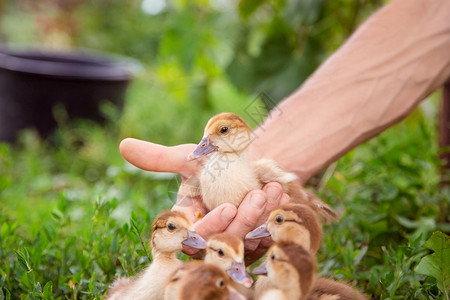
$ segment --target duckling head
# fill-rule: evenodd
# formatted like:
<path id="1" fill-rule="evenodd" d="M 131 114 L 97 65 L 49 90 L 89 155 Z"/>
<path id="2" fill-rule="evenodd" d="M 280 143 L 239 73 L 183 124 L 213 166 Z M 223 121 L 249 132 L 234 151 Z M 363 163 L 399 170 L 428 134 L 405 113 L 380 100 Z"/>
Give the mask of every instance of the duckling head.
<path id="1" fill-rule="evenodd" d="M 212 264 L 197 262 L 190 262 L 185 263 L 172 274 L 167 283 L 165 289 L 165 299 L 201 300 L 215 299 L 222 300 L 241 300 L 245 299 L 242 295 L 235 290 L 231 285 L 231 280 L 221 268 Z"/>
<path id="2" fill-rule="evenodd" d="M 275 244 L 269 249 L 267 258 L 264 263 L 253 270 L 253 274 L 261 275 L 266 274 L 270 280 L 277 288 L 282 290 L 288 296 L 287 299 L 306 299 L 311 290 L 315 280 L 315 260 L 311 252 L 307 250 L 300 245 L 288 242 L 281 242 Z"/>
<path id="3" fill-rule="evenodd" d="M 159 252 L 176 252 L 182 250 L 182 244 L 203 250 L 206 246 L 206 241 L 201 236 L 196 233 L 190 220 L 184 213 L 176 211 L 164 211 L 158 215 L 153 223 L 153 231 L 151 241 L 151 247 Z"/>
<path id="4" fill-rule="evenodd" d="M 188 159 L 191 160 L 201 157 L 216 151 L 223 153 L 239 153 L 247 148 L 251 140 L 251 133 L 250 129 L 244 120 L 238 115 L 231 113 L 221 113 L 211 118 L 206 125 L 203 138 L 191 154 L 189 154 Z"/>
<path id="5" fill-rule="evenodd" d="M 315 253 L 319 250 L 322 236 L 322 230 L 316 214 L 311 208 L 306 205 L 300 204 L 290 203 L 279 207 L 270 214 L 267 222 L 246 235 L 247 240 L 248 239 L 264 237 L 270 235 L 275 242 L 287 241 L 288 242 L 294 242 L 299 244 Z"/>
<path id="6" fill-rule="evenodd" d="M 235 236 L 227 233 L 219 233 L 210 237 L 206 245 L 206 249 L 205 262 L 218 266 L 228 274 L 234 281 L 247 287 L 251 286 L 253 282 L 252 278 L 246 271 L 244 260 L 244 244 L 242 240 Z"/>

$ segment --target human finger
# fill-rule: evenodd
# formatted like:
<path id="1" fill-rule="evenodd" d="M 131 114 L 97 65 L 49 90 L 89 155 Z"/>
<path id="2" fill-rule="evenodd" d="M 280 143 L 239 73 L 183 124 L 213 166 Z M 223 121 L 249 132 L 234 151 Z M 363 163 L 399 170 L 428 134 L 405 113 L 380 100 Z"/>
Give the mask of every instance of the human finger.
<path id="1" fill-rule="evenodd" d="M 241 238 L 244 238 L 246 234 L 255 228 L 259 219 L 263 213 L 267 202 L 267 197 L 265 193 L 261 190 L 253 190 L 247 194 L 241 203 L 238 209 L 237 215 L 225 231 L 229 233 L 237 236 Z"/>
<path id="2" fill-rule="evenodd" d="M 195 148 L 196 144 L 184 144 L 170 147 L 136 139 L 131 138 L 127 138 L 122 140 L 119 146 L 119 149 L 123 157 L 129 162 L 137 167 L 148 171 L 177 173 L 185 177 L 188 177 L 197 172 L 201 165 L 196 161 L 187 161 L 187 155 Z"/>
<path id="3" fill-rule="evenodd" d="M 208 213 L 201 219 L 194 224 L 195 231 L 206 240 L 214 234 L 223 232 L 229 225 L 235 217 L 237 212 L 237 208 L 233 205 L 229 203 L 224 203 Z M 183 252 L 189 255 L 193 255 L 198 252 L 198 250 L 190 247 L 184 247 Z"/>
<path id="4" fill-rule="evenodd" d="M 267 204 L 263 213 L 258 221 L 257 227 L 258 226 L 264 223 L 267 219 L 272 211 L 277 208 L 280 204 L 281 199 L 283 196 L 283 188 L 280 183 L 276 182 L 269 182 L 264 186 L 262 190 L 266 193 L 267 197 Z"/>
<path id="5" fill-rule="evenodd" d="M 288 194 L 284 193 L 281 198 L 280 201 L 279 206 L 290 203 L 291 198 L 290 197 Z"/>
<path id="6" fill-rule="evenodd" d="M 197 233 L 201 235 L 204 239 L 208 239 L 211 235 L 225 231 L 225 230 L 235 218 L 238 210 L 235 206 L 230 203 L 223 203 L 223 204 L 214 209 L 205 215 L 205 216 L 193 225 Z"/>

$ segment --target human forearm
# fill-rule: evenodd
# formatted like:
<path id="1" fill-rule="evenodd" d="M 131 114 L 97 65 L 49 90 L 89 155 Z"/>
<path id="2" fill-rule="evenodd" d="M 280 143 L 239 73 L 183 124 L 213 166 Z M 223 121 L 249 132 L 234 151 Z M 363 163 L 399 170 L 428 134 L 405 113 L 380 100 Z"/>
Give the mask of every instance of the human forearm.
<path id="1" fill-rule="evenodd" d="M 364 23 L 346 43 L 315 72 L 303 86 L 279 105 L 280 115 L 273 114 L 255 131 L 259 138 L 251 145 L 256 156 L 262 156 L 275 159 L 285 168 L 296 173 L 304 181 L 359 144 L 376 135 L 404 117 L 423 99 L 442 84 L 450 75 L 450 2 L 445 0 L 397 0 L 387 5 Z"/>

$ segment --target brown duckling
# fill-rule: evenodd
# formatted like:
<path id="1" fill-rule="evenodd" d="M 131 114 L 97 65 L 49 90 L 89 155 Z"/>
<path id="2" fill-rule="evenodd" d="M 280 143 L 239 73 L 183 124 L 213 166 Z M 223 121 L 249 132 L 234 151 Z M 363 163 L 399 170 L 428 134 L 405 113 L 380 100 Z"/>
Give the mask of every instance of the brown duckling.
<path id="1" fill-rule="evenodd" d="M 327 223 L 337 218 L 337 214 L 326 204 L 320 199 L 297 182 L 294 174 L 283 171 L 274 160 L 262 159 L 252 163 L 248 156 L 248 147 L 252 140 L 250 128 L 240 116 L 232 113 L 221 113 L 211 118 L 206 125 L 203 138 L 195 150 L 187 158 L 194 159 L 208 157 L 198 177 L 188 179 L 189 184 L 185 185 L 183 193 L 193 196 L 201 195 L 207 209 L 211 210 L 221 204 L 227 202 L 238 206 L 247 193 L 252 190 L 261 189 L 263 185 L 271 181 L 275 181 L 280 183 L 293 202 L 305 204 L 311 207 L 319 216 L 322 222 Z"/>
<path id="2" fill-rule="evenodd" d="M 113 283 L 106 298 L 109 300 L 122 299 L 142 300 L 147 299 L 163 299 L 163 287 L 169 275 L 183 263 L 176 257 L 176 253 L 182 250 L 183 244 L 196 248 L 205 249 L 206 243 L 193 229 L 193 225 L 189 218 L 183 213 L 175 211 L 166 211 L 159 214 L 153 223 L 153 230 L 150 242 L 153 260 L 151 264 L 147 267 L 139 274 L 132 278 L 122 278 Z"/>
<path id="3" fill-rule="evenodd" d="M 215 264 L 225 271 L 235 282 L 243 285 L 248 288 L 252 285 L 253 281 L 252 277 L 247 273 L 244 262 L 244 242 L 236 236 L 226 233 L 220 233 L 212 236 L 207 240 L 206 248 L 205 263 Z"/>
<path id="4" fill-rule="evenodd" d="M 164 290 L 164 300 L 243 300 L 246 299 L 231 286 L 231 279 L 220 267 L 210 264 L 198 262 L 187 262 L 173 272 L 166 283 Z"/>
<path id="5" fill-rule="evenodd" d="M 273 244 L 269 251 L 265 262 L 253 270 L 253 274 L 261 275 L 266 274 L 271 283 L 271 289 L 265 291 L 259 299 L 273 299 L 272 297 L 277 294 L 280 299 L 293 300 L 306 300 L 313 286 L 315 278 L 315 261 L 310 251 L 299 245 L 294 243 L 284 242 Z"/>
<path id="6" fill-rule="evenodd" d="M 221 233 L 211 236 L 208 240 L 206 246 L 206 254 L 204 259 L 205 263 L 216 265 L 226 272 L 232 280 L 231 285 L 248 299 L 253 299 L 253 292 L 250 288 L 253 282 L 252 277 L 247 273 L 244 261 L 244 244 L 242 240 L 236 236 L 226 233 Z"/>
<path id="7" fill-rule="evenodd" d="M 281 206 L 273 211 L 271 213 L 266 223 L 247 234 L 246 239 L 250 239 L 259 238 L 267 236 L 271 236 L 273 241 L 278 242 L 282 242 L 283 241 L 296 243 L 311 251 L 315 254 L 319 250 L 322 236 L 322 228 L 317 218 L 317 216 L 309 206 L 301 204 L 290 203 Z"/>
<path id="8" fill-rule="evenodd" d="M 266 261 L 261 265 L 253 270 L 253 274 L 267 274 L 271 284 L 269 289 L 265 289 L 258 299 L 275 299 L 273 295 L 277 295 L 276 299 L 297 300 L 366 300 L 365 296 L 360 292 L 345 284 L 326 278 L 316 278 L 315 258 L 312 252 L 307 250 L 299 244 L 288 242 L 281 242 L 273 245 L 269 250 Z"/>

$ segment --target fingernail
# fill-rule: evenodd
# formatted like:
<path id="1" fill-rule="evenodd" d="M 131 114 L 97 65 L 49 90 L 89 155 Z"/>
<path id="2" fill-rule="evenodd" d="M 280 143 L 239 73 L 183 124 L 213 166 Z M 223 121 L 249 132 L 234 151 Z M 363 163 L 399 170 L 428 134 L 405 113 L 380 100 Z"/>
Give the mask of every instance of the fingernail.
<path id="1" fill-rule="evenodd" d="M 269 186 L 266 192 L 268 198 L 268 202 L 275 202 L 279 195 L 280 191 L 277 187 L 271 186 Z"/>
<path id="2" fill-rule="evenodd" d="M 234 209 L 231 207 L 226 207 L 222 210 L 221 215 L 222 221 L 225 223 L 229 223 L 234 218 L 236 213 L 236 209 Z"/>
<path id="3" fill-rule="evenodd" d="M 259 209 L 263 208 L 264 205 L 266 201 L 265 196 L 259 193 L 254 193 L 251 197 L 250 203 L 252 207 Z"/>

